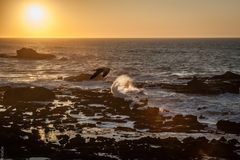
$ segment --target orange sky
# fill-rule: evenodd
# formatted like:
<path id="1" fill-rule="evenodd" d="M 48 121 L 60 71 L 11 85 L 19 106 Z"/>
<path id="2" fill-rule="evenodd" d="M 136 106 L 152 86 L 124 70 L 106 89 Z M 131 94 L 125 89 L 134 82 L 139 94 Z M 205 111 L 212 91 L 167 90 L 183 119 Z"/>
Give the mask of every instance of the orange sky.
<path id="1" fill-rule="evenodd" d="M 240 0 L 0 0 L 0 17 L 1 21 L 0 28 L 0 37 L 26 37 L 69 38 L 132 38 L 150 38 L 193 37 L 240 37 Z M 32 13 L 34 6 L 40 7 L 41 13 Z"/>

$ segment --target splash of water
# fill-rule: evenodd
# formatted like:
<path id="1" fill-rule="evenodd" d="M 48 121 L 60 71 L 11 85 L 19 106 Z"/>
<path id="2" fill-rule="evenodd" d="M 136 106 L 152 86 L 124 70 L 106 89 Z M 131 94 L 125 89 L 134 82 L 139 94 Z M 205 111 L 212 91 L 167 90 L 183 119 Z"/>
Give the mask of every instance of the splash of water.
<path id="1" fill-rule="evenodd" d="M 115 81 L 113 83 L 111 87 L 111 91 L 114 96 L 117 97 L 124 98 L 131 95 L 137 94 L 141 92 L 142 92 L 142 90 L 134 86 L 134 82 L 132 78 L 131 78 L 127 75 L 120 75 L 122 76 L 117 77 Z"/>
<path id="2" fill-rule="evenodd" d="M 114 96 L 116 97 L 123 98 L 128 101 L 132 101 L 129 107 L 132 108 L 137 104 L 143 107 L 140 108 L 142 108 L 146 107 L 147 104 L 148 106 L 148 99 L 144 93 L 144 89 L 140 89 L 134 86 L 134 80 L 130 77 L 129 76 L 124 74 L 116 78 L 116 79 L 113 83 L 111 87 L 111 91 Z"/>

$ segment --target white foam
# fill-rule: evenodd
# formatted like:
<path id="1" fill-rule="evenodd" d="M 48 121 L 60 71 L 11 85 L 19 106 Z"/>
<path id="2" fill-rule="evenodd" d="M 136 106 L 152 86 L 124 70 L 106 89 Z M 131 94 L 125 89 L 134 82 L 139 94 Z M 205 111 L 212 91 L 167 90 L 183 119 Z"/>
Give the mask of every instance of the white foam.
<path id="1" fill-rule="evenodd" d="M 124 98 L 131 95 L 137 94 L 143 92 L 143 90 L 136 87 L 135 87 L 133 82 L 134 82 L 132 78 L 131 78 L 127 75 L 122 75 L 118 77 L 117 77 L 115 81 L 113 83 L 111 87 L 111 91 L 114 96 L 117 97 Z"/>
<path id="2" fill-rule="evenodd" d="M 131 107 L 131 108 L 136 104 L 142 105 L 143 107 L 148 104 L 147 103 L 148 101 L 146 96 L 144 93 L 144 89 L 141 89 L 134 86 L 134 80 L 130 77 L 127 75 L 122 75 L 118 77 L 117 77 L 115 81 L 113 83 L 111 87 L 111 91 L 112 93 L 115 97 L 124 98 L 125 100 L 129 100 L 132 101 L 132 102 L 129 107 Z"/>

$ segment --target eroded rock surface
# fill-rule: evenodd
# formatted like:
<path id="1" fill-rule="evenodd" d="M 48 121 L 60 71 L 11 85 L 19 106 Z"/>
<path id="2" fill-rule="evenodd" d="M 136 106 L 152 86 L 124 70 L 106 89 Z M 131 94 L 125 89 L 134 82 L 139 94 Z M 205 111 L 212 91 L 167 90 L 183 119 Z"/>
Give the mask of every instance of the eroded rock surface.
<path id="1" fill-rule="evenodd" d="M 11 106 L 3 104 L 3 97 L 0 98 L 0 146 L 4 146 L 5 158 L 48 157 L 54 159 L 138 159 L 201 159 L 207 156 L 218 158 L 233 159 L 239 159 L 237 152 L 240 149 L 238 140 L 234 139 L 227 140 L 223 138 L 216 140 L 209 140 L 204 137 L 195 138 L 189 137 L 182 140 L 172 137 L 166 138 L 148 137 L 136 136 L 151 133 L 155 134 L 163 132 L 200 133 L 204 133 L 208 132 L 205 124 L 199 122 L 196 116 L 192 115 L 179 115 L 166 117 L 156 108 L 136 104 L 130 108 L 131 101 L 125 101 L 124 99 L 113 97 L 109 90 L 87 90 L 75 89 L 57 88 L 51 91 L 55 94 L 54 101 L 45 103 L 29 101 L 19 101 L 11 103 Z M 1 92 L 9 91 L 9 87 L 2 87 Z M 117 139 L 116 135 L 120 135 Z"/>
<path id="2" fill-rule="evenodd" d="M 55 94 L 50 90 L 46 88 L 40 87 L 19 87 L 15 88 L 8 88 L 5 92 L 3 96 L 3 103 L 6 104 L 13 104 L 17 102 L 35 101 L 50 101 L 54 100 L 55 96 Z"/>

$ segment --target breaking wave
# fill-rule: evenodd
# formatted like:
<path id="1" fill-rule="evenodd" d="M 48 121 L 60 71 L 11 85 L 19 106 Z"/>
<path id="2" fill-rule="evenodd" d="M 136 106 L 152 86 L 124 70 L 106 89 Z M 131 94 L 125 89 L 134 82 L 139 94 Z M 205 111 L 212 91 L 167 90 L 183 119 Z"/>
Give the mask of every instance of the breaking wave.
<path id="1" fill-rule="evenodd" d="M 124 98 L 131 95 L 135 95 L 139 93 L 143 92 L 143 90 L 138 88 L 134 86 L 134 82 L 132 78 L 127 75 L 122 75 L 118 77 L 117 77 L 115 81 L 113 83 L 111 87 L 111 90 L 112 94 L 116 97 Z"/>

